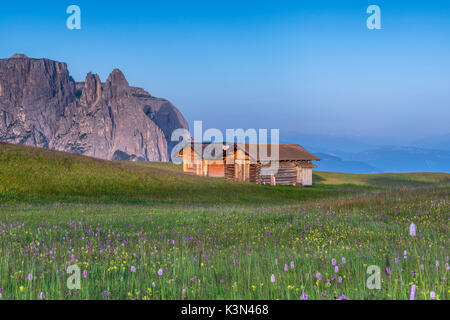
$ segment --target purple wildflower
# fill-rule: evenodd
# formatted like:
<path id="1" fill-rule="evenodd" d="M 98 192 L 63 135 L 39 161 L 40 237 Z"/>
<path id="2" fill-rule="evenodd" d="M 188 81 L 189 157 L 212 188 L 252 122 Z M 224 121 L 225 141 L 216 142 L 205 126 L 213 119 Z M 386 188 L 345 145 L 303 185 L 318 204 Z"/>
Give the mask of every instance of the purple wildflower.
<path id="1" fill-rule="evenodd" d="M 308 300 L 308 295 L 305 293 L 303 293 L 300 298 L 300 300 Z"/>
<path id="2" fill-rule="evenodd" d="M 163 275 L 163 269 L 160 268 L 158 271 L 158 275 L 161 276 Z"/>
<path id="3" fill-rule="evenodd" d="M 275 281 L 275 276 L 273 273 L 271 276 L 271 281 L 273 284 L 276 280 Z"/>
<path id="4" fill-rule="evenodd" d="M 412 285 L 411 287 L 410 296 L 410 300 L 414 300 L 415 296 L 416 285 Z"/>
<path id="5" fill-rule="evenodd" d="M 416 236 L 416 227 L 414 223 L 411 223 L 410 228 L 410 236 Z"/>
<path id="6" fill-rule="evenodd" d="M 386 274 L 389 276 L 391 276 L 391 271 L 390 267 L 386 267 Z"/>

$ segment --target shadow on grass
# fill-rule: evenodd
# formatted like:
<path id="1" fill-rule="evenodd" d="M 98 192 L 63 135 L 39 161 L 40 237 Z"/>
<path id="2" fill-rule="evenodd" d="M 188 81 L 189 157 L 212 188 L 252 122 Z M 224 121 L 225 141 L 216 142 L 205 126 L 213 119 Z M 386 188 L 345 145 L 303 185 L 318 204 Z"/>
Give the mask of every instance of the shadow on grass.
<path id="1" fill-rule="evenodd" d="M 316 183 L 320 183 L 326 180 L 319 175 L 315 173 L 313 173 L 312 178 L 313 182 Z"/>

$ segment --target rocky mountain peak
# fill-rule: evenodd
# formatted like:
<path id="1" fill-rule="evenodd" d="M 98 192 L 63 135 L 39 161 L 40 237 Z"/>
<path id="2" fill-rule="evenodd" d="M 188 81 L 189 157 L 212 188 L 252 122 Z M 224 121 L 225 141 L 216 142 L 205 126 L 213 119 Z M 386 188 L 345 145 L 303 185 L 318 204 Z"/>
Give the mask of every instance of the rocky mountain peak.
<path id="1" fill-rule="evenodd" d="M 28 58 L 25 54 L 21 54 L 15 53 L 16 54 L 12 54 L 14 55 L 9 58 L 11 59 L 19 59 Z"/>
<path id="2" fill-rule="evenodd" d="M 170 139 L 172 131 L 179 128 L 188 128 L 185 120 L 179 111 L 167 100 L 153 97 L 141 88 L 130 87 L 123 73 L 118 69 L 113 70 L 104 84 L 97 74 L 88 73 L 84 82 L 77 83 L 70 77 L 67 64 L 47 59 L 31 59 L 23 55 L 15 54 L 12 59 L 0 59 L 0 141 L 42 147 L 112 160 L 161 161 L 169 161 L 169 152 L 173 145 Z"/>
<path id="3" fill-rule="evenodd" d="M 114 69 L 109 75 L 105 84 L 105 90 L 104 95 L 105 99 L 112 99 L 116 98 L 120 96 L 124 97 L 128 97 L 130 94 L 130 88 L 128 82 L 125 77 L 123 73 L 118 69 Z"/>
<path id="4" fill-rule="evenodd" d="M 125 77 L 121 70 L 116 68 L 116 69 L 113 70 L 108 77 L 106 83 L 110 83 L 112 85 L 127 87 L 129 86 L 128 82 Z"/>
<path id="5" fill-rule="evenodd" d="M 102 93 L 102 85 L 99 76 L 96 74 L 92 74 L 90 71 L 85 78 L 84 87 L 82 90 L 81 100 L 81 104 L 84 105 L 96 104 L 101 97 Z"/>

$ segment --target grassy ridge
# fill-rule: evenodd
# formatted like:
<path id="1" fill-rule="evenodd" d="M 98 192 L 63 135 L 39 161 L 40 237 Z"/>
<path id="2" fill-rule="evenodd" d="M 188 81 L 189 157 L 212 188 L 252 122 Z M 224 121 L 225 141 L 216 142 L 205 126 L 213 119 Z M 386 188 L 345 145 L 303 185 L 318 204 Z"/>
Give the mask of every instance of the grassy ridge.
<path id="1" fill-rule="evenodd" d="M 364 174 L 357 174 L 341 173 L 316 171 L 314 175 L 313 180 L 322 184 L 333 185 L 342 185 L 349 184 L 361 186 L 369 186 L 386 188 L 407 187 L 421 187 L 429 185 L 444 184 L 450 184 L 450 174 L 445 173 L 423 172 L 401 173 Z"/>
<path id="2" fill-rule="evenodd" d="M 306 188 L 287 186 L 279 186 L 275 187 L 229 182 L 222 179 L 200 177 L 183 174 L 180 166 L 168 163 L 137 163 L 105 161 L 66 153 L 0 143 L 0 203 L 31 202 L 75 202 L 84 203 L 88 202 L 103 203 L 204 203 L 279 203 L 294 202 L 299 200 L 332 197 L 362 190 L 376 190 L 400 185 L 423 186 L 434 183 L 446 184 L 450 182 L 450 174 L 428 173 L 369 175 L 359 175 L 336 173 L 316 172 L 314 176 L 315 186 Z"/>

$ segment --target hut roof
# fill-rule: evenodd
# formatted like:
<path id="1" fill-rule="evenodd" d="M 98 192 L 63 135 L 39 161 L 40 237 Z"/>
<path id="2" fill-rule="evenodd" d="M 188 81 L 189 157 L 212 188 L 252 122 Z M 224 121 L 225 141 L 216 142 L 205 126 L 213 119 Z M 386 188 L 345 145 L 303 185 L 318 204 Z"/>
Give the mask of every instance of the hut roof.
<path id="1" fill-rule="evenodd" d="M 279 161 L 288 161 L 311 160 L 320 160 L 320 159 L 299 145 L 297 144 L 280 144 L 276 145 L 268 144 L 260 144 L 256 145 L 248 144 L 239 144 L 235 144 L 238 149 L 239 148 L 247 153 L 251 157 L 255 160 L 261 161 L 268 160 L 272 157 L 272 150 L 278 146 L 278 157 Z M 260 151 L 261 149 L 267 151 L 267 159 L 263 159 Z"/>
<path id="2" fill-rule="evenodd" d="M 221 160 L 225 156 L 228 149 L 234 145 L 234 150 L 241 149 L 254 160 L 261 161 L 271 160 L 272 150 L 278 146 L 278 157 L 279 161 L 299 161 L 304 160 L 308 161 L 313 160 L 321 160 L 298 144 L 280 144 L 276 145 L 268 144 L 254 144 L 232 143 L 211 143 L 205 142 L 201 143 L 191 142 L 191 149 L 195 151 L 201 151 L 204 156 L 204 159 L 209 160 Z M 267 158 L 262 159 L 260 150 L 266 150 L 267 154 Z M 224 150 L 221 154 L 218 150 Z M 207 152 L 204 151 L 208 147 Z"/>
<path id="3" fill-rule="evenodd" d="M 193 151 L 198 153 L 199 150 L 203 156 L 204 160 L 223 160 L 227 148 L 228 148 L 226 144 L 222 143 L 217 143 L 205 142 L 201 143 L 197 142 L 190 142 L 190 146 Z M 182 156 L 183 150 L 182 148 L 178 154 L 178 156 Z M 223 150 L 220 153 L 219 150 Z"/>

